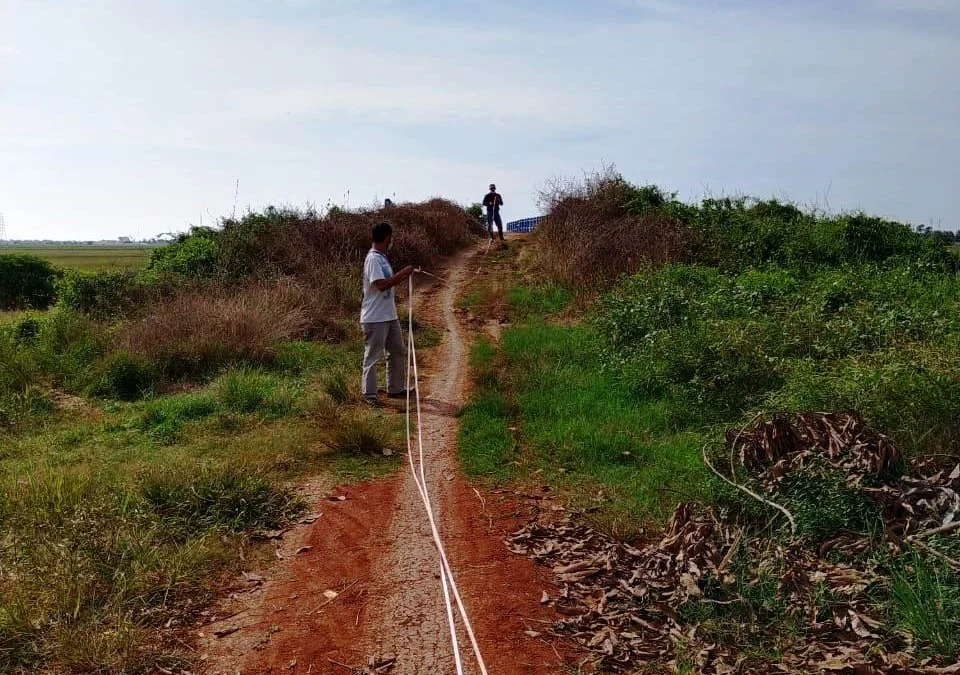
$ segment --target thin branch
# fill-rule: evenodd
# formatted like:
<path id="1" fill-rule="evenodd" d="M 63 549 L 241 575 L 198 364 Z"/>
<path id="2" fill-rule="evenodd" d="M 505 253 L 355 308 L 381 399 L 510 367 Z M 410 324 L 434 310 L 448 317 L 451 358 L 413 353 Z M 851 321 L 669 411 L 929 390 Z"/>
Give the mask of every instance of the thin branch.
<path id="1" fill-rule="evenodd" d="M 796 534 L 796 526 L 794 517 L 786 508 L 759 495 L 744 486 L 738 484 L 731 480 L 715 469 L 709 460 L 706 452 L 707 444 L 702 447 L 702 455 L 705 463 L 710 470 L 722 480 L 731 486 L 747 494 L 755 499 L 776 509 L 785 515 L 789 522 L 791 529 L 791 534 Z"/>
<path id="2" fill-rule="evenodd" d="M 724 557 L 717 569 L 717 573 L 720 574 L 724 571 L 732 559 L 739 547 L 743 534 L 743 530 L 739 530 L 730 548 Z"/>
<path id="3" fill-rule="evenodd" d="M 945 525 L 916 533 L 905 538 L 906 541 L 910 542 L 914 542 L 919 539 L 960 529 L 960 521 L 956 521 Z"/>
<path id="4" fill-rule="evenodd" d="M 357 672 L 358 668 L 353 667 L 343 663 L 330 658 L 326 659 L 331 663 L 349 670 L 352 672 Z"/>
<path id="5" fill-rule="evenodd" d="M 915 540 L 910 542 L 913 545 L 940 559 L 946 563 L 955 571 L 960 571 L 960 561 L 952 558 L 931 547 L 925 543 L 920 541 Z"/>
<path id="6" fill-rule="evenodd" d="M 737 444 L 747 427 L 752 424 L 761 417 L 762 412 L 759 412 L 739 430 L 731 446 L 729 454 L 729 460 L 731 475 L 730 473 L 731 478 L 736 478 L 736 471 L 734 461 L 734 454 Z"/>

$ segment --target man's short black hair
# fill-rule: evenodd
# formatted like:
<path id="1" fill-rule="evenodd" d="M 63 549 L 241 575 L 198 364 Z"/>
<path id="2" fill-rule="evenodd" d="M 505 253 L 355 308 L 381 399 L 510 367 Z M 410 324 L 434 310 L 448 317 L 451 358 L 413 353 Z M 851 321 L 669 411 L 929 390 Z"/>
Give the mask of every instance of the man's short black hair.
<path id="1" fill-rule="evenodd" d="M 378 243 L 383 242 L 386 238 L 392 234 L 392 226 L 386 222 L 380 222 L 373 227 L 372 234 L 372 239 L 374 243 Z"/>

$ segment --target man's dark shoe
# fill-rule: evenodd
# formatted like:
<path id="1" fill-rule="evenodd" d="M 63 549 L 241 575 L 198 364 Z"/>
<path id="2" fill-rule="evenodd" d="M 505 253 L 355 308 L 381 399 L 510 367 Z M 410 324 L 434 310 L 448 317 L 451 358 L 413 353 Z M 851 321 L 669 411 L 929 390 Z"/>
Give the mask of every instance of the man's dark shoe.
<path id="1" fill-rule="evenodd" d="M 380 408 L 385 406 L 376 396 L 364 396 L 363 399 L 365 403 L 373 407 Z"/>
<path id="2" fill-rule="evenodd" d="M 402 398 L 406 398 L 408 394 L 412 397 L 416 395 L 416 388 L 412 388 L 409 390 L 405 390 L 400 392 L 392 393 L 388 393 L 388 398 L 397 399 Z"/>

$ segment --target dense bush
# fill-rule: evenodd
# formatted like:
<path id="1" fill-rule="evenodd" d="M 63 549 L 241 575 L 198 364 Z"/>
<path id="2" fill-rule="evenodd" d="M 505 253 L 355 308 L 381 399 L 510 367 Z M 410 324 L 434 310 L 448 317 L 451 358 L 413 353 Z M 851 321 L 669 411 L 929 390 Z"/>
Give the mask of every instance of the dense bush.
<path id="1" fill-rule="evenodd" d="M 335 270 L 353 275 L 370 246 L 370 231 L 375 223 L 386 219 L 395 227 L 394 250 L 391 255 L 394 266 L 399 268 L 408 264 L 435 265 L 439 256 L 451 254 L 468 243 L 471 236 L 482 234 L 481 224 L 461 207 L 440 198 L 417 204 L 400 204 L 384 209 L 357 211 L 331 210 L 324 218 L 311 210 L 269 207 L 261 213 L 251 213 L 239 219 L 224 219 L 221 229 L 196 228 L 168 246 L 154 251 L 146 274 L 174 274 L 185 278 L 211 279 L 232 283 L 245 280 L 290 276 L 317 280 L 316 270 Z"/>
<path id="2" fill-rule="evenodd" d="M 897 265 L 912 261 L 956 270 L 956 260 L 950 256 L 942 242 L 914 231 L 907 225 L 859 213 L 830 216 L 803 212 L 794 206 L 774 200 L 707 198 L 697 206 L 674 204 L 670 207 L 699 233 L 701 245 L 697 255 L 699 261 L 732 270 L 772 263 L 788 266 L 834 266 L 850 263 L 890 263 Z"/>
<path id="3" fill-rule="evenodd" d="M 627 279 L 601 300 L 594 321 L 610 345 L 607 355 L 639 395 L 682 395 L 695 402 L 700 415 L 709 420 L 733 420 L 745 409 L 768 406 L 792 409 L 856 409 L 910 447 L 918 448 L 921 434 L 927 444 L 960 442 L 960 416 L 960 383 L 947 346 L 960 335 L 960 278 L 916 264 L 886 269 L 870 263 L 802 272 L 777 266 L 731 274 L 709 267 L 677 265 Z"/>
<path id="4" fill-rule="evenodd" d="M 643 267 L 690 260 L 694 250 L 695 234 L 666 211 L 650 207 L 651 203 L 658 204 L 664 199 L 655 188 L 636 188 L 616 175 L 603 175 L 580 186 L 555 187 L 549 195 L 540 196 L 550 210 L 538 226 L 535 235 L 538 245 L 539 263 L 553 281 L 569 286 L 594 288 L 606 286 L 624 274 L 634 273 Z"/>
<path id="5" fill-rule="evenodd" d="M 32 346 L 30 352 L 35 355 L 41 372 L 49 379 L 52 385 L 76 392 L 84 390 L 98 374 L 92 367 L 110 352 L 111 335 L 102 325 L 82 313 L 61 307 L 44 318 L 36 344 Z"/>
<path id="6" fill-rule="evenodd" d="M 0 310 L 35 309 L 45 309 L 53 303 L 56 295 L 55 284 L 58 273 L 50 263 L 36 256 L 17 254 L 2 254 L 0 258 Z"/>
<path id="7" fill-rule="evenodd" d="M 123 352 L 115 352 L 109 356 L 101 366 L 102 374 L 91 391 L 96 395 L 127 401 L 137 400 L 149 392 L 153 382 L 153 374 L 149 364 L 144 361 Z"/>
<path id="8" fill-rule="evenodd" d="M 166 246 L 154 248 L 148 268 L 151 277 L 170 274 L 186 278 L 199 279 L 211 278 L 216 270 L 217 256 L 217 231 L 210 228 L 192 228 L 189 234 L 180 235 L 177 239 Z"/>
<path id="9" fill-rule="evenodd" d="M 705 198 L 698 204 L 685 204 L 657 186 L 633 186 L 612 170 L 586 178 L 582 183 L 552 184 L 540 197 L 548 213 L 538 227 L 536 237 L 541 265 L 553 281 L 570 286 L 605 287 L 623 275 L 673 262 L 694 262 L 735 272 L 751 267 L 764 267 L 773 264 L 797 268 L 869 263 L 892 267 L 917 264 L 944 271 L 955 271 L 959 260 L 948 252 L 944 239 L 913 230 L 907 225 L 859 213 L 835 216 L 803 211 L 791 204 L 743 197 Z"/>
<path id="10" fill-rule="evenodd" d="M 141 305 L 147 297 L 148 289 L 138 281 L 136 272 L 124 271 L 102 271 L 96 272 L 68 271 L 61 280 L 58 286 L 58 301 L 61 306 L 73 310 L 86 313 L 99 318 L 109 318 L 127 313 Z M 159 248 L 154 251 L 164 250 Z"/>

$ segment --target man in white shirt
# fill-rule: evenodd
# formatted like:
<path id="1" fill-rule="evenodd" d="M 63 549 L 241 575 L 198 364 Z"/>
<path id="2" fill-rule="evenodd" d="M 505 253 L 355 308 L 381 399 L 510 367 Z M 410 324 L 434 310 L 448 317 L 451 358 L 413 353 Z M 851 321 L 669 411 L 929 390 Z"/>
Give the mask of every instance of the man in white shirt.
<path id="1" fill-rule="evenodd" d="M 390 398 L 406 398 L 406 361 L 407 355 L 396 307 L 394 287 L 408 278 L 416 271 L 411 265 L 394 274 L 386 254 L 392 242 L 392 228 L 389 223 L 381 222 L 374 226 L 372 233 L 373 244 L 364 261 L 363 274 L 363 299 L 360 319 L 365 341 L 365 350 L 363 364 L 363 394 L 365 401 L 373 405 L 380 405 L 377 395 L 377 364 L 386 350 L 388 355 L 387 372 L 387 393 Z"/>

